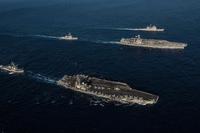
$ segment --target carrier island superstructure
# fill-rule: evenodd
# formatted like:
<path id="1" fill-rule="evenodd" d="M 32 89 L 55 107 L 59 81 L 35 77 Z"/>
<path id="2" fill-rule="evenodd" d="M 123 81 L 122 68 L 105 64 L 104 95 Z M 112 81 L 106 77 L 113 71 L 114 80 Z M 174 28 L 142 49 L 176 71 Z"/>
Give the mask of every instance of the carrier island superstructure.
<path id="1" fill-rule="evenodd" d="M 144 39 L 140 37 L 140 35 L 135 36 L 137 37 L 129 38 L 123 38 L 117 43 L 124 45 L 139 47 L 157 48 L 162 49 L 183 49 L 188 46 L 187 45 L 186 43 L 173 42 L 165 40 L 149 39 Z"/>
<path id="2" fill-rule="evenodd" d="M 133 89 L 128 85 L 124 83 L 106 80 L 93 77 L 91 77 L 84 75 L 73 75 L 71 76 L 65 75 L 62 79 L 58 80 L 57 83 L 58 85 L 72 90 L 90 95 L 109 100 L 115 102 L 117 102 L 125 104 L 139 104 L 141 105 L 154 104 L 158 101 L 159 97 L 156 95 L 155 95 L 137 90 L 135 89 Z"/>

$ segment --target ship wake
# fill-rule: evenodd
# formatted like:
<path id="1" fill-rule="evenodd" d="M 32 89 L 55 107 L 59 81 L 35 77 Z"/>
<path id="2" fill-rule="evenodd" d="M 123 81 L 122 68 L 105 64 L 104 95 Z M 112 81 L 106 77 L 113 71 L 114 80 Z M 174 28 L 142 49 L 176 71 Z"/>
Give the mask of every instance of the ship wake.
<path id="1" fill-rule="evenodd" d="M 96 41 L 95 43 L 110 44 L 120 44 L 120 42 L 118 41 Z"/>
<path id="2" fill-rule="evenodd" d="M 126 31 L 137 31 L 139 29 L 131 28 L 113 28 L 113 30 L 117 30 Z"/>
<path id="3" fill-rule="evenodd" d="M 55 84 L 56 86 L 56 81 L 58 81 L 54 78 L 50 78 L 46 76 L 36 73 L 38 74 L 36 74 L 30 71 L 28 71 L 27 74 L 30 78 L 37 80 L 37 81 L 46 83 L 51 84 Z"/>
<path id="4" fill-rule="evenodd" d="M 16 34 L 4 33 L 0 33 L 0 35 L 5 35 L 15 37 L 21 38 L 19 37 L 25 37 L 38 38 L 51 39 L 58 40 L 62 40 L 62 37 L 64 36 L 59 36 L 61 37 L 57 36 L 45 35 L 38 34 L 34 35 L 26 35 L 22 34 L 20 35 L 21 34 Z"/>
<path id="5" fill-rule="evenodd" d="M 149 31 L 147 29 L 143 28 L 105 28 L 103 29 L 112 30 L 125 31 Z M 164 31 L 164 29 L 157 29 L 157 31 Z"/>
<path id="6" fill-rule="evenodd" d="M 33 35 L 33 37 L 43 38 L 52 39 L 61 39 L 61 37 L 54 36 L 42 35 Z"/>
<path id="7" fill-rule="evenodd" d="M 103 29 L 112 30 L 125 31 L 137 31 L 139 29 L 133 28 L 101 28 Z"/>

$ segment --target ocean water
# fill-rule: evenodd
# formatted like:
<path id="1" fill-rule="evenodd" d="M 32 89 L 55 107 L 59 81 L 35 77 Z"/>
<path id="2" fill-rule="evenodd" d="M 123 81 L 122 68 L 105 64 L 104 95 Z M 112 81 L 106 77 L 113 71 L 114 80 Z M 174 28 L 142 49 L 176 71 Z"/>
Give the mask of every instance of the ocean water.
<path id="1" fill-rule="evenodd" d="M 200 11 L 200 4 L 199 0 L 127 0 L 48 0 L 0 0 L 0 64 L 5 65 L 13 61 L 26 70 L 25 75 L 9 75 L 0 71 L 0 132 L 9 133 L 72 133 L 87 132 L 100 133 L 104 132 L 121 133 L 144 133 L 148 132 L 157 133 L 192 133 L 200 131 L 200 101 L 199 97 L 200 91 Z M 157 104 L 148 106 L 132 105 L 134 106 L 117 105 L 103 101 L 93 97 L 81 94 L 56 86 L 54 82 L 66 74 L 81 74 L 79 73 L 127 83 L 132 87 L 144 91 L 158 95 L 160 98 Z M 130 47 L 109 43 L 110 42 L 119 40 L 123 37 L 130 37 L 138 34 L 145 38 L 155 38 L 188 43 L 188 47 L 183 50 L 164 50 Z M 166 29 L 166 32 L 160 33 L 147 33 L 135 31 L 123 30 L 116 30 L 119 28 L 134 28 L 143 27 L 149 24 L 153 24 Z M 80 38 L 80 40 L 71 42 L 60 40 L 57 38 L 63 36 L 69 32 Z M 44 80 L 45 77 L 52 79 L 52 81 Z"/>

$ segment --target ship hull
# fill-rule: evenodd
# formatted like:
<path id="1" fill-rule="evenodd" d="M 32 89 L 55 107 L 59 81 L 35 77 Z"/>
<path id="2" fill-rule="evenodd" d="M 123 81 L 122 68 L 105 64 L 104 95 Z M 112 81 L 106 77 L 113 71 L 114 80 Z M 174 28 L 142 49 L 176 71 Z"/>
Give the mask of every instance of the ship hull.
<path id="1" fill-rule="evenodd" d="M 24 70 L 15 70 L 15 71 L 5 68 L 2 67 L 4 66 L 0 66 L 0 68 L 1 70 L 9 73 L 10 74 L 20 74 L 24 73 Z"/>
<path id="2" fill-rule="evenodd" d="M 152 29 L 148 29 L 140 28 L 142 29 L 138 28 L 136 29 L 132 29 L 135 31 L 140 31 L 153 32 L 163 32 L 165 30 L 163 29 L 154 29 L 156 30 Z"/>
<path id="3" fill-rule="evenodd" d="M 71 38 L 60 37 L 60 40 L 63 40 L 74 41 L 79 39 L 77 37 Z"/>

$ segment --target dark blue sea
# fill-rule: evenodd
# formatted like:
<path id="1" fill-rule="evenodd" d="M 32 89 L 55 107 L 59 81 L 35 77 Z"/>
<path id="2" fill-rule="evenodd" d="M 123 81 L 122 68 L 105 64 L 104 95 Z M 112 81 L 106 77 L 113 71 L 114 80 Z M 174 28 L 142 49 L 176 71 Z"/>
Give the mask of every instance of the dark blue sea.
<path id="1" fill-rule="evenodd" d="M 26 71 L 24 75 L 10 75 L 4 72 L 0 72 L 0 132 L 5 133 L 83 133 L 87 132 L 98 133 L 191 133 L 198 133 L 200 129 L 200 34 L 200 0 L 0 0 L 0 65 L 6 65 L 13 61 Z M 70 75 L 77 74 L 84 74 L 110 80 L 125 82 L 134 88 L 154 94 L 159 96 L 158 104 L 145 106 L 135 105 L 131 106 L 108 103 L 96 98 L 66 89 L 41 79 L 37 76 L 48 77 L 56 81 L 66 74 Z M 123 37 L 131 37 L 139 34 L 144 38 L 151 38 L 188 43 L 188 47 L 183 50 L 165 50 L 123 46 L 108 42 L 118 41 Z M 154 24 L 167 30 L 161 33 L 152 33 L 124 30 L 117 30 L 117 28 L 137 28 L 144 27 L 150 24 Z M 79 41 L 65 41 L 57 39 L 69 32 L 79 37 Z"/>

